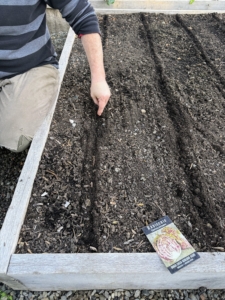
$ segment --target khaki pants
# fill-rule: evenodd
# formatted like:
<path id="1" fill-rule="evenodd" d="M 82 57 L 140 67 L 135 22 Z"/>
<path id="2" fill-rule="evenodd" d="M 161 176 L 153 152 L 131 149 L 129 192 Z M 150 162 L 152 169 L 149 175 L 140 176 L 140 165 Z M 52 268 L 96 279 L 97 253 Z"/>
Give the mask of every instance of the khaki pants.
<path id="1" fill-rule="evenodd" d="M 34 68 L 23 74 L 15 76 L 13 78 L 0 80 L 0 145 L 15 152 L 20 152 L 28 147 L 35 133 L 52 107 L 58 91 L 59 83 L 59 74 L 57 69 L 53 66 L 49 65 Z"/>

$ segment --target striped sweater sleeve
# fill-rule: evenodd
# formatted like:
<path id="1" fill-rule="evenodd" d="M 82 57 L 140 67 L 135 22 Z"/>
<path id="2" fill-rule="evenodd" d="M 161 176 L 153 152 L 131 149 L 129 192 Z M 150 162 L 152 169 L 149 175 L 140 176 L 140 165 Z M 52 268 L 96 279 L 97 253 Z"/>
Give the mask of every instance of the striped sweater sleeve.
<path id="1" fill-rule="evenodd" d="M 47 64 L 51 64 L 57 66 L 56 54 L 51 42 L 50 34 L 46 26 L 46 3 L 42 0 L 0 0 L 0 79 L 9 78 L 27 71 L 35 67 Z"/>
<path id="2" fill-rule="evenodd" d="M 94 33 L 100 33 L 100 31 L 97 17 L 94 10 L 92 6 L 89 2 L 88 0 L 46 0 L 47 4 L 56 9 L 59 9 L 62 15 L 67 21 L 73 29 L 77 35 L 83 34 Z"/>
<path id="3" fill-rule="evenodd" d="M 58 63 L 56 58 L 56 54 L 50 38 L 50 34 L 46 25 L 46 3 L 52 7 L 60 10 L 63 16 L 78 35 L 90 33 L 100 33 L 97 17 L 91 4 L 86 0 L 0 0 L 0 79 L 9 78 L 27 71 L 33 68 L 47 64 L 53 65 L 57 67 Z"/>

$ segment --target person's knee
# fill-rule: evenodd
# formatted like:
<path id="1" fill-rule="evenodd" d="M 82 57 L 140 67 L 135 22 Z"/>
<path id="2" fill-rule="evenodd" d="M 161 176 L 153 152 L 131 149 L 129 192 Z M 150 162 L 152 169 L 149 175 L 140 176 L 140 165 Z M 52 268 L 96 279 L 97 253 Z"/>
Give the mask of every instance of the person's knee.
<path id="1" fill-rule="evenodd" d="M 17 153 L 18 153 L 23 151 L 28 148 L 32 140 L 30 137 L 27 137 L 23 135 L 21 135 L 18 141 L 18 145 L 16 150 L 10 150 Z"/>

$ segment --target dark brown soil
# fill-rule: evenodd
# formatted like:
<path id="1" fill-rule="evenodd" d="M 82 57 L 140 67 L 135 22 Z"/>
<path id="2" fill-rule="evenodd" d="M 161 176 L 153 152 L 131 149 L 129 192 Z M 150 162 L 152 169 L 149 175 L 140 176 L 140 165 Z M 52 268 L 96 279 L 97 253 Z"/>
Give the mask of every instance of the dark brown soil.
<path id="1" fill-rule="evenodd" d="M 0 149 L 0 203 L 0 229 L 1 229 L 3 222 L 9 206 L 11 202 L 12 198 L 16 185 L 26 157 L 27 151 L 25 151 L 22 153 L 13 153 L 5 149 L 1 148 Z"/>
<path id="2" fill-rule="evenodd" d="M 105 16 L 100 18 L 107 79 L 112 91 L 112 97 L 102 117 L 97 117 L 96 108 L 89 96 L 90 74 L 86 58 L 80 42 L 76 42 L 69 63 L 51 129 L 34 186 L 28 211 L 18 244 L 17 253 L 70 252 L 112 252 L 116 251 L 129 252 L 147 252 L 153 250 L 141 230 L 143 226 L 154 221 L 167 214 L 198 251 L 215 251 L 215 247 L 224 248 L 225 208 L 224 194 L 225 186 L 225 134 L 224 130 L 225 120 L 225 17 L 221 15 L 175 16 L 137 14 L 135 15 Z"/>

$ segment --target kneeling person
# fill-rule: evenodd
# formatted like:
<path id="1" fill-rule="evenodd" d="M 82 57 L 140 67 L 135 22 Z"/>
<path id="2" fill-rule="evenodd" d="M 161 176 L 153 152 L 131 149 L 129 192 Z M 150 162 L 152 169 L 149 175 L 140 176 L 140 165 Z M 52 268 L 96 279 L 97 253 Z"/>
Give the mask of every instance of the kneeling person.
<path id="1" fill-rule="evenodd" d="M 0 146 L 4 147 L 13 151 L 20 152 L 28 147 L 35 133 L 51 109 L 57 94 L 59 85 L 58 62 L 56 58 L 56 54 L 52 45 L 49 32 L 46 25 L 46 6 L 47 4 L 54 8 L 59 9 L 63 16 L 68 22 L 75 32 L 81 38 L 89 63 L 91 71 L 91 96 L 93 100 L 98 106 L 98 115 L 101 115 L 110 97 L 110 91 L 105 79 L 105 73 L 103 63 L 103 55 L 98 21 L 95 13 L 90 3 L 86 0 L 18 0 L 16 1 L 4 0 L 0 2 Z"/>

